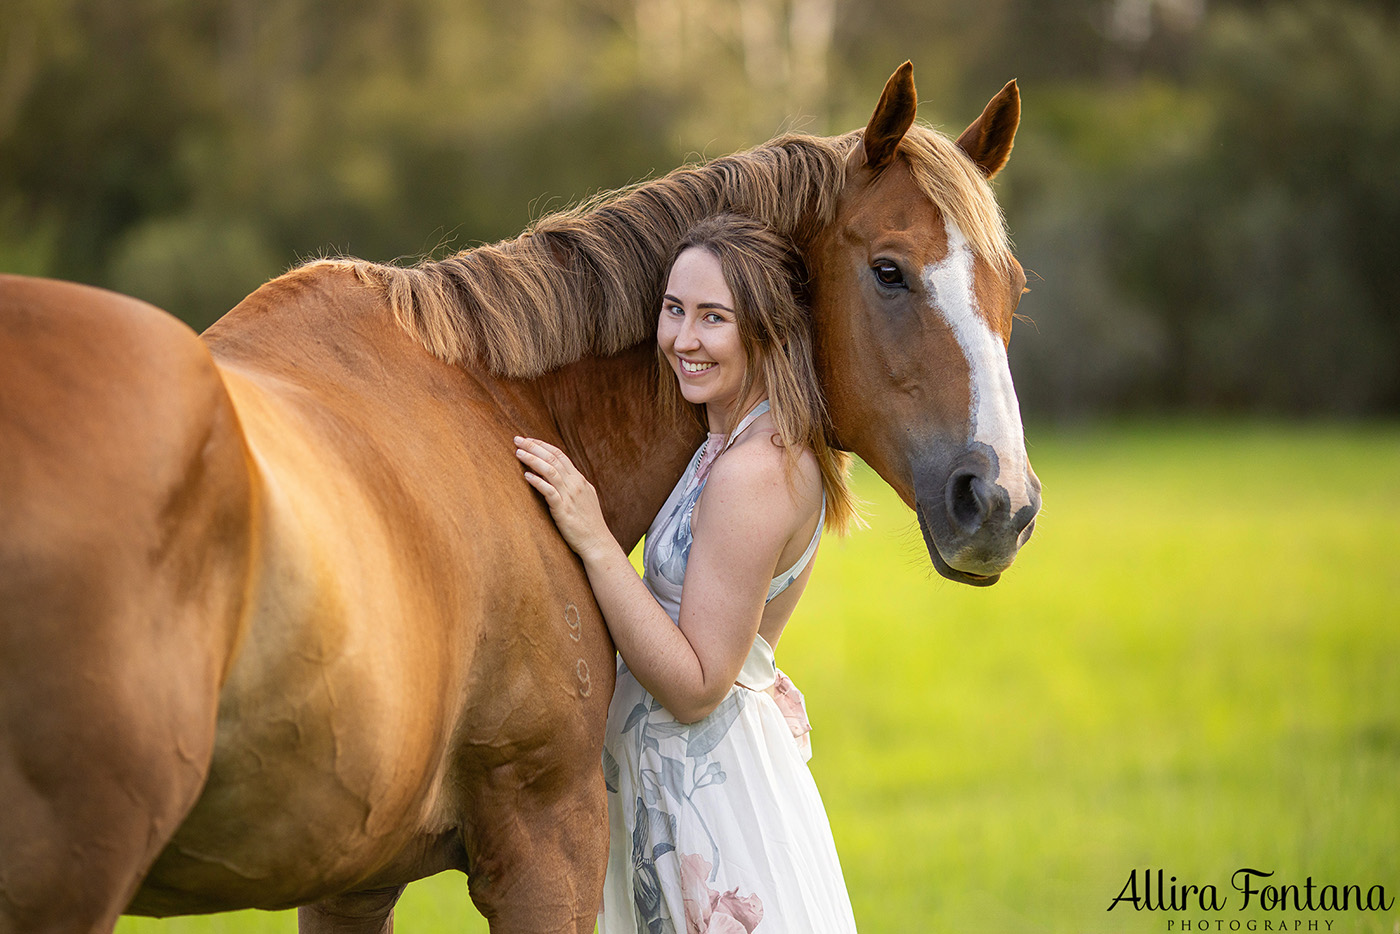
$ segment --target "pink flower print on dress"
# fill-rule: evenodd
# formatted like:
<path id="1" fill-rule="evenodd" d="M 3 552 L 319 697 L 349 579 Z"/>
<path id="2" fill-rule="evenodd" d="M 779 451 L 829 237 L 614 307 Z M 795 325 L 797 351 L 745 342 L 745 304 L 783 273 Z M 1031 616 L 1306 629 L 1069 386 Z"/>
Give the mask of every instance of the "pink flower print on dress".
<path id="1" fill-rule="evenodd" d="M 698 854 L 687 854 L 681 858 L 681 879 L 687 934 L 750 934 L 763 918 L 763 906 L 757 895 L 738 896 L 738 887 L 722 893 L 709 888 L 708 881 L 712 865 Z"/>

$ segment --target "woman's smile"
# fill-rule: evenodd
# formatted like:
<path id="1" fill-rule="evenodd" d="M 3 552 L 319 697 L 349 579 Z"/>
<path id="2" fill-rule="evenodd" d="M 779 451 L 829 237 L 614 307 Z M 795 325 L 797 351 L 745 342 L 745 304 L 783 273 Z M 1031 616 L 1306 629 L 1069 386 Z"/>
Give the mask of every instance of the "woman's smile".
<path id="1" fill-rule="evenodd" d="M 699 375 L 710 371 L 717 365 L 713 362 L 693 361 L 678 355 L 680 361 L 685 375 Z"/>

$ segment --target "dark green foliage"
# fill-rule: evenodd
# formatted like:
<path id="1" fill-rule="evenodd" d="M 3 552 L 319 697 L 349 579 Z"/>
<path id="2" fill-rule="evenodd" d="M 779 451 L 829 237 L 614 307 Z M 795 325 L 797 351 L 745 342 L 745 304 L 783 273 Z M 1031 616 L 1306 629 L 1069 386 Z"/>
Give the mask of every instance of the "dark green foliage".
<path id="1" fill-rule="evenodd" d="M 1400 305 L 1389 287 L 1388 268 L 1400 247 L 1400 178 L 1394 158 L 1400 141 L 1400 23 L 1393 12 L 1337 3 L 1284 3 L 1249 11 L 1225 9 L 1205 20 L 1183 79 L 1168 83 L 1147 78 L 1116 89 L 1096 87 L 1060 96 L 1036 121 L 1019 149 L 1047 175 L 1027 197 L 1029 217 L 1019 215 L 1021 259 L 1072 282 L 1051 292 L 1051 308 L 1037 310 L 1045 338 L 1024 352 L 1023 394 L 1070 414 L 1100 407 L 1193 408 L 1320 414 L 1395 412 L 1400 401 Z M 1047 157 L 1069 165 L 1040 166 Z"/>

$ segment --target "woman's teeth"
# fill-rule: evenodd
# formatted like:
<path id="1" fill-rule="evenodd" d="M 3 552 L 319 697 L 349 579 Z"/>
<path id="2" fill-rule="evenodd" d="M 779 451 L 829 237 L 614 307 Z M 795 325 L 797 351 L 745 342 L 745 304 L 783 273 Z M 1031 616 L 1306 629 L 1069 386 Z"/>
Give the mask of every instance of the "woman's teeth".
<path id="1" fill-rule="evenodd" d="M 716 365 L 713 363 L 693 363 L 689 361 L 681 361 L 684 371 L 691 373 L 697 373 L 702 372 Z"/>

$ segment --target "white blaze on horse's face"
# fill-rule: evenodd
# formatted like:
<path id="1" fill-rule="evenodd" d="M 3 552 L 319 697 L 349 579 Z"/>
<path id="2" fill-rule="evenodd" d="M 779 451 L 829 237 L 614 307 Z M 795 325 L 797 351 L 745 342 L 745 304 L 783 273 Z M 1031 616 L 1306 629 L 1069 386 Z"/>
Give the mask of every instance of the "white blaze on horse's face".
<path id="1" fill-rule="evenodd" d="M 947 323 L 966 359 L 969 375 L 969 446 L 986 445 L 994 453 L 998 472 L 994 481 L 1007 492 L 1012 517 L 1028 506 L 1038 509 L 1038 482 L 1033 481 L 1025 449 L 1022 421 L 1010 371 L 1006 347 L 979 311 L 975 286 L 975 258 L 967 239 L 954 223 L 944 219 L 948 251 L 943 259 L 924 268 L 922 276 L 931 307 Z M 1022 543 L 1029 534 L 1029 527 L 1022 534 Z"/>

